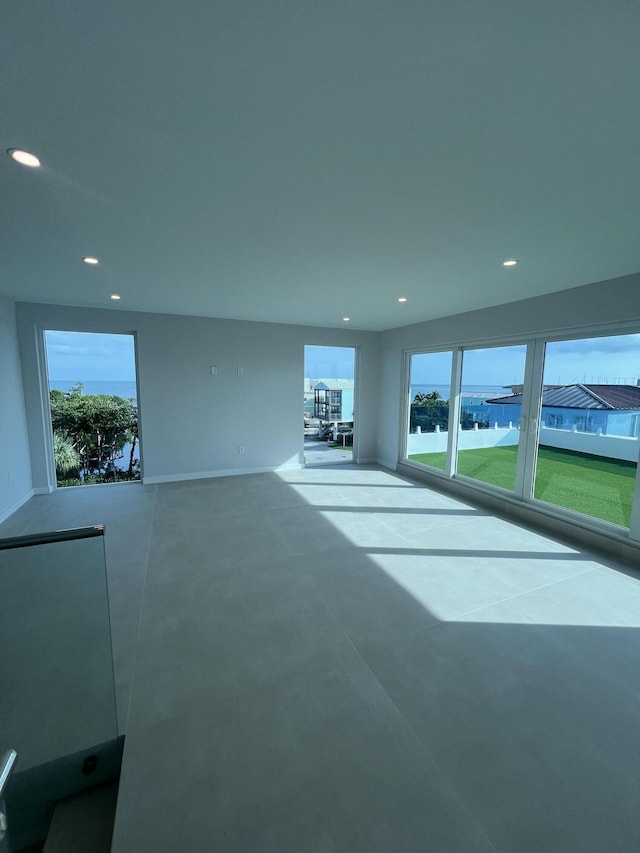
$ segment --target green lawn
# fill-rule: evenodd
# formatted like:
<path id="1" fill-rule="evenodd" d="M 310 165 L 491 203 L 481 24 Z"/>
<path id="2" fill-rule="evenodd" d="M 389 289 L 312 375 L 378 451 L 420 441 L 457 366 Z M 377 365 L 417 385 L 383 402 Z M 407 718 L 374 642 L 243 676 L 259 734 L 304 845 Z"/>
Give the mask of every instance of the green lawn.
<path id="1" fill-rule="evenodd" d="M 615 460 L 552 448 L 540 447 L 539 451 L 534 496 L 543 501 L 577 511 L 593 517 L 628 527 L 630 522 L 631 508 L 637 468 L 635 463 Z M 458 473 L 510 490 L 514 489 L 517 457 L 517 446 L 462 450 L 458 455 Z M 408 459 L 444 470 L 446 454 L 442 453 L 412 454 Z"/>

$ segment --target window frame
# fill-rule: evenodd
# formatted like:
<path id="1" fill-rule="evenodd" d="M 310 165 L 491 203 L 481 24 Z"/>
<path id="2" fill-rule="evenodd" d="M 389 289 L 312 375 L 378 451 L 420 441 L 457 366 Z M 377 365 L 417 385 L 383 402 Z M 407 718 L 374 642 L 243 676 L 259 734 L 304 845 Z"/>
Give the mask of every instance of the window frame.
<path id="1" fill-rule="evenodd" d="M 624 322 L 564 328 L 524 335 L 510 335 L 464 342 L 446 343 L 432 347 L 407 349 L 403 351 L 404 384 L 401 439 L 399 445 L 399 463 L 441 480 L 455 480 L 475 491 L 483 492 L 530 508 L 541 514 L 566 521 L 585 528 L 624 540 L 640 543 L 640 451 L 629 528 L 548 503 L 534 497 L 534 490 L 540 427 L 545 352 L 547 344 L 565 341 L 577 341 L 591 338 L 610 337 L 632 334 L 640 335 L 640 324 L 637 320 Z M 459 474 L 456 470 L 458 439 L 458 429 L 451 426 L 459 424 L 463 353 L 470 350 L 497 348 L 512 345 L 527 346 L 521 415 L 519 427 L 526 435 L 519 448 L 515 487 L 512 491 Z M 446 470 L 442 470 L 409 460 L 406 452 L 409 423 L 411 356 L 441 352 L 452 352 L 452 363 Z"/>

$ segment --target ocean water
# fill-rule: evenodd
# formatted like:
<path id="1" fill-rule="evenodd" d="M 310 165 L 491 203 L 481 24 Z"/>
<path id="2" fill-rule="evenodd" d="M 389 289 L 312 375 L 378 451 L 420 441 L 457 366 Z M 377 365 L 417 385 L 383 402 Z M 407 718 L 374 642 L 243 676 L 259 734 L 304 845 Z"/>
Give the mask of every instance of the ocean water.
<path id="1" fill-rule="evenodd" d="M 463 405 L 468 404 L 472 401 L 477 402 L 496 397 L 507 396 L 511 394 L 511 387 L 499 385 L 463 385 L 461 391 Z M 417 393 L 428 393 L 435 390 L 439 393 L 444 400 L 448 399 L 450 395 L 450 386 L 442 384 L 412 384 L 410 388 L 411 399 L 413 399 Z"/>
<path id="2" fill-rule="evenodd" d="M 132 398 L 136 398 L 136 381 L 110 380 L 86 380 L 82 379 L 70 380 L 50 379 L 50 389 L 66 392 L 79 382 L 83 385 L 83 393 L 91 395 L 113 395 L 122 397 L 126 399 Z"/>

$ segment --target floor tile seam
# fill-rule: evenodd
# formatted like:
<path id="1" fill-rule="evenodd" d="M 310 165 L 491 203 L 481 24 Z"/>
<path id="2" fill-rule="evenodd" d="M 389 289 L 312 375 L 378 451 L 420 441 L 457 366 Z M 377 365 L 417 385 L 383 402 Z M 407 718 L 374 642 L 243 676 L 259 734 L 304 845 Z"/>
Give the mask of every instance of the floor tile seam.
<path id="1" fill-rule="evenodd" d="M 322 513 L 336 513 L 345 515 L 350 514 L 357 516 L 377 516 L 379 521 L 391 525 L 397 522 L 396 517 L 415 520 L 416 525 L 423 524 L 433 519 L 434 523 L 426 527 L 418 527 L 418 530 L 427 529 L 433 529 L 440 526 L 449 526 L 453 524 L 462 524 L 476 522 L 481 520 L 466 516 L 462 518 L 452 516 L 449 510 L 434 511 L 434 508 L 397 506 L 387 505 L 361 505 L 346 504 L 332 506 L 322 505 L 318 510 Z M 444 519 L 439 522 L 438 517 Z"/>
<path id="2" fill-rule="evenodd" d="M 260 531 L 273 529 L 270 521 L 259 513 L 243 511 L 244 512 L 226 512 L 222 515 L 217 515 L 214 522 L 210 514 L 195 518 L 188 515 L 178 517 L 174 516 L 169 519 L 154 519 L 154 527 L 158 527 L 156 535 L 171 538 L 187 535 L 190 539 L 197 535 L 202 536 L 209 536 L 215 534 L 225 534 L 247 532 L 253 532 L 259 527 Z M 234 519 L 234 524 L 223 524 L 222 519 Z"/>
<path id="3" fill-rule="evenodd" d="M 495 517 L 489 512 L 478 507 L 470 506 L 455 500 L 441 500 L 442 495 L 435 493 L 429 493 L 428 497 L 431 502 L 426 508 L 423 501 L 411 499 L 423 492 L 415 493 L 410 492 L 407 496 L 403 492 L 402 497 L 407 499 L 408 508 L 423 509 L 460 509 L 470 516 L 486 517 Z M 362 484 L 358 486 L 358 494 L 354 495 L 353 490 L 337 485 L 315 484 L 311 482 L 303 485 L 317 486 L 332 491 L 352 502 L 371 496 L 384 500 L 387 495 L 378 495 L 377 490 L 381 487 L 377 484 L 368 485 Z M 385 500 L 380 503 L 371 504 L 375 506 L 387 506 Z M 435 506 L 432 499 L 436 499 Z"/>
<path id="4" fill-rule="evenodd" d="M 636 584 L 640 581 L 640 568 L 636 565 L 631 566 L 623 564 L 617 565 L 613 562 L 609 564 L 605 563 L 601 557 L 594 555 L 593 562 L 597 563 L 597 570 L 604 574 L 613 573 L 617 576 L 621 576 Z"/>
<path id="5" fill-rule="evenodd" d="M 560 579 L 552 581 L 548 583 L 542 584 L 504 599 L 502 599 L 496 604 L 502 604 L 516 601 L 518 599 L 539 591 L 545 589 L 565 583 L 565 582 L 581 576 L 597 572 L 597 568 L 592 568 L 594 567 L 578 571 Z M 463 615 L 467 614 L 459 614 Z"/>
<path id="6" fill-rule="evenodd" d="M 492 516 L 482 516 L 478 517 L 466 516 L 463 518 L 456 518 L 433 525 L 418 531 L 412 531 L 412 533 L 422 532 L 426 532 L 443 528 L 449 528 L 454 526 L 471 525 L 476 526 L 487 519 L 491 520 Z M 404 535 L 411 535 L 409 532 Z"/>
<path id="7" fill-rule="evenodd" d="M 204 518 L 209 517 L 217 517 L 221 518 L 239 516 L 253 516 L 262 514 L 262 507 L 256 502 L 249 497 L 236 498 L 236 497 L 229 498 L 225 496 L 224 501 L 219 499 L 202 501 L 198 502 L 197 507 L 202 507 L 201 513 L 198 517 Z M 190 515 L 194 514 L 194 507 L 187 507 L 186 512 Z"/>
<path id="8" fill-rule="evenodd" d="M 434 756 L 428 746 L 419 735 L 414 727 L 402 712 L 394 699 L 380 680 L 376 673 L 357 647 L 350 636 L 343 627 L 339 625 L 339 630 L 343 633 L 362 665 L 374 680 L 393 708 L 399 718 L 428 758 L 439 771 L 446 785 L 454 796 L 458 804 L 467 814 L 475 827 L 490 849 L 496 853 L 500 853 L 493 843 L 480 819 L 476 816 L 466 801 L 453 783 L 448 774 Z"/>
<path id="9" fill-rule="evenodd" d="M 432 534 L 443 531 L 451 531 L 452 528 L 457 528 L 467 523 L 466 522 L 456 521 L 444 521 L 425 527 L 404 529 L 401 533 L 395 535 L 401 535 L 408 538 L 409 537 L 420 535 L 422 536 Z M 387 526 L 392 529 L 394 525 L 383 520 L 383 524 L 387 525 Z M 423 548 L 425 546 L 419 546 Z"/>
<path id="10" fill-rule="evenodd" d="M 312 579 L 305 577 L 299 582 L 294 594 L 301 596 L 297 601 L 292 598 L 288 606 L 290 610 L 283 613 L 283 617 L 289 613 L 293 614 L 299 611 L 301 605 L 308 603 L 312 594 L 317 597 L 317 601 L 327 610 L 327 604 Z M 197 623 L 198 620 L 210 620 L 212 615 L 211 605 L 206 599 L 200 598 L 196 604 L 189 604 L 188 616 L 183 614 L 178 610 L 174 608 L 172 615 L 175 619 Z M 231 606 L 247 598 L 247 588 L 231 589 L 225 591 L 224 603 Z M 164 604 L 152 603 L 147 605 L 153 609 L 164 609 Z M 163 587 L 162 581 L 148 587 L 156 593 L 159 587 Z M 181 585 L 189 586 L 189 578 L 180 581 Z M 221 585 L 229 580 L 228 576 L 219 579 Z M 270 590 L 266 593 L 272 596 L 278 594 Z M 330 612 L 332 621 L 336 621 L 334 615 Z M 159 593 L 166 597 L 161 589 Z M 146 616 L 146 612 L 140 616 Z"/>
<path id="11" fill-rule="evenodd" d="M 258 696 L 273 692 L 277 692 L 281 686 L 289 682 L 291 675 L 286 672 L 282 672 L 269 683 L 244 684 L 236 688 L 231 692 L 221 697 L 221 701 L 225 704 L 230 704 L 244 697 Z M 338 636 L 342 643 L 349 640 L 331 609 L 324 600 L 320 599 L 318 603 L 322 606 L 326 621 L 322 623 L 322 646 L 320 650 L 323 654 L 334 645 Z M 152 667 L 141 674 L 143 678 L 155 678 Z M 169 665 L 176 669 L 183 667 L 181 663 L 177 661 Z M 200 682 L 195 687 L 195 692 L 203 688 Z M 154 664 L 156 660 L 155 653 L 153 659 Z"/>
<path id="12" fill-rule="evenodd" d="M 363 483 L 341 483 L 320 481 L 310 478 L 307 480 L 291 480 L 283 479 L 284 483 L 291 487 L 299 486 L 304 487 L 315 487 L 339 490 L 341 494 L 348 495 L 350 489 L 356 488 L 363 489 L 386 488 L 411 490 L 410 486 L 401 486 L 391 485 L 384 483 L 375 483 L 371 484 Z"/>
<path id="13" fill-rule="evenodd" d="M 328 554 L 343 549 L 355 549 L 366 554 L 368 548 L 385 547 L 393 547 L 402 546 L 408 548 L 412 548 L 411 543 L 407 543 L 406 538 L 419 533 L 423 533 L 442 528 L 448 528 L 457 524 L 465 524 L 467 520 L 441 524 L 435 527 L 424 528 L 420 531 L 416 530 L 398 532 L 393 530 L 389 525 L 385 525 L 385 529 L 379 537 L 377 541 L 364 545 L 360 544 L 356 544 L 347 539 L 345 533 L 337 528 L 335 528 L 335 535 L 344 539 L 344 541 L 323 549 L 322 554 Z M 283 536 L 287 536 L 287 531 L 283 531 L 277 527 L 273 529 L 279 534 Z M 382 544 L 383 541 L 390 545 Z"/>
<path id="14" fill-rule="evenodd" d="M 429 632 L 455 622 L 462 618 L 491 608 L 503 604 L 508 604 L 519 598 L 523 597 L 529 594 L 558 584 L 566 580 L 570 580 L 585 574 L 597 571 L 597 569 L 586 569 L 562 579 L 545 584 L 540 585 L 529 590 L 504 598 L 483 606 L 452 615 L 444 619 L 439 619 L 434 623 L 403 633 L 394 636 L 398 639 L 406 639 L 420 634 Z M 518 611 L 517 612 L 525 620 L 527 624 L 538 624 L 529 619 Z"/>

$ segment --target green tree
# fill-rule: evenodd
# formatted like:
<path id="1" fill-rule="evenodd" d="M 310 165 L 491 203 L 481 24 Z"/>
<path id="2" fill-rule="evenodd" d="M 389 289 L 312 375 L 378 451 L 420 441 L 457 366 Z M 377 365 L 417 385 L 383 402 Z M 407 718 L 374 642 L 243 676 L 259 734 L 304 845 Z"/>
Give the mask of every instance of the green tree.
<path id="1" fill-rule="evenodd" d="M 433 432 L 437 426 L 445 431 L 448 427 L 449 409 L 449 401 L 443 399 L 438 391 L 434 390 L 428 393 L 418 393 L 411 404 L 410 419 L 410 431 L 415 432 L 418 427 L 424 432 Z"/>
<path id="2" fill-rule="evenodd" d="M 53 434 L 53 444 L 56 472 L 59 477 L 78 477 L 80 465 L 80 457 L 72 439 L 67 434 L 56 430 Z"/>
<path id="3" fill-rule="evenodd" d="M 78 383 L 67 392 L 54 390 L 50 392 L 51 414 L 53 430 L 68 437 L 79 458 L 79 468 L 86 475 L 93 471 L 101 471 L 108 462 L 122 456 L 123 449 L 128 442 L 134 444 L 138 436 L 137 406 L 134 400 L 111 395 L 84 395 L 82 384 Z M 133 476 L 133 447 L 129 462 L 129 472 Z"/>
<path id="4" fill-rule="evenodd" d="M 437 390 L 426 393 L 419 393 L 415 395 L 412 406 L 440 406 L 444 405 L 448 407 L 449 401 L 445 401 Z"/>
<path id="5" fill-rule="evenodd" d="M 136 417 L 135 424 L 133 424 L 131 428 L 130 451 L 129 456 L 128 475 L 133 478 L 134 475 L 134 455 L 136 447 L 136 444 L 139 440 L 137 416 L 137 409 L 136 411 Z"/>
<path id="6" fill-rule="evenodd" d="M 416 394 L 410 408 L 410 431 L 415 432 L 418 426 L 423 432 L 434 432 L 437 425 L 441 430 L 448 430 L 449 414 L 449 400 L 444 400 L 438 391 L 434 390 L 428 393 L 420 393 Z M 473 428 L 474 424 L 472 413 L 462 410 L 460 415 L 461 427 L 464 430 Z"/>

